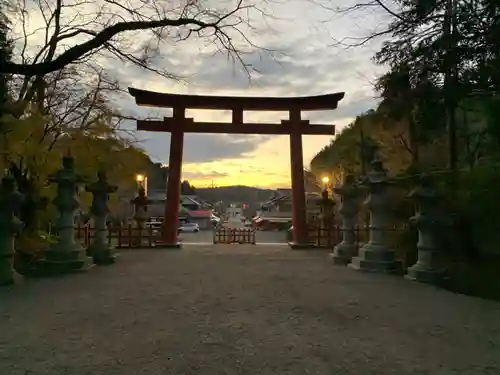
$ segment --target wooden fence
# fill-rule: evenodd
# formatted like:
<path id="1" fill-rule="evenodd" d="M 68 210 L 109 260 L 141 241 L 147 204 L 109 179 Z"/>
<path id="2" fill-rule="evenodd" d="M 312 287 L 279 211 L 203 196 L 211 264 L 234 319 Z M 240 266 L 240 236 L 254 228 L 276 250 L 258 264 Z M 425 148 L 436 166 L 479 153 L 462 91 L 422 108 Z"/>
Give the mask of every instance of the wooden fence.
<path id="1" fill-rule="evenodd" d="M 396 251 L 398 259 L 405 264 L 413 264 L 416 256 L 416 233 L 408 224 L 402 225 L 395 224 L 386 229 L 385 234 L 388 246 Z M 341 225 L 337 224 L 326 225 L 318 220 L 310 220 L 308 223 L 308 238 L 311 245 L 318 248 L 332 249 L 342 241 L 342 232 Z M 356 248 L 360 248 L 369 241 L 369 225 L 361 223 L 354 230 Z"/>
<path id="2" fill-rule="evenodd" d="M 161 238 L 161 231 L 153 225 L 145 225 L 144 227 L 140 228 L 133 224 L 123 224 L 119 225 L 107 225 L 107 241 L 109 245 L 118 248 L 154 248 L 156 244 Z M 96 229 L 88 224 L 84 225 L 79 224 L 75 230 L 75 238 L 82 243 L 85 247 L 89 246 L 95 234 Z"/>
<path id="3" fill-rule="evenodd" d="M 161 239 L 161 230 L 157 226 L 148 224 L 141 229 L 134 224 L 124 224 L 120 225 L 108 225 L 106 236 L 108 244 L 116 248 L 154 248 Z M 387 230 L 388 245 L 397 251 L 398 258 L 406 264 L 413 264 L 416 256 L 414 243 L 416 234 L 409 231 L 410 227 L 406 226 L 393 226 Z M 318 248 L 333 249 L 342 239 L 342 231 L 340 225 L 323 226 L 313 221 L 308 224 L 310 245 Z M 256 244 L 256 228 L 232 228 L 220 227 L 213 231 L 213 243 L 228 244 Z M 88 224 L 78 224 L 75 230 L 75 238 L 87 248 L 95 235 L 95 228 Z M 355 229 L 355 239 L 358 249 L 369 240 L 369 229 L 366 224 Z M 408 246 L 409 242 L 414 246 Z"/>
<path id="4" fill-rule="evenodd" d="M 219 243 L 226 244 L 231 244 L 235 243 L 242 244 L 256 244 L 256 230 L 253 228 L 233 228 L 221 227 L 214 230 L 213 235 L 213 243 L 215 244 Z"/>

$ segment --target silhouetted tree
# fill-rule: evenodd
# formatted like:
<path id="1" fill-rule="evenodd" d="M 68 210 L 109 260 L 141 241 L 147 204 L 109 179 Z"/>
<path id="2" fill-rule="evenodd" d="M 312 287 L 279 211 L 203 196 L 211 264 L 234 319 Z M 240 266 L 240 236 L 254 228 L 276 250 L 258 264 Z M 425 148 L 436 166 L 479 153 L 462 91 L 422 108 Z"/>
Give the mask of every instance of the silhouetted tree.
<path id="1" fill-rule="evenodd" d="M 181 194 L 186 195 L 196 195 L 196 191 L 194 187 L 187 180 L 183 180 L 181 184 Z"/>

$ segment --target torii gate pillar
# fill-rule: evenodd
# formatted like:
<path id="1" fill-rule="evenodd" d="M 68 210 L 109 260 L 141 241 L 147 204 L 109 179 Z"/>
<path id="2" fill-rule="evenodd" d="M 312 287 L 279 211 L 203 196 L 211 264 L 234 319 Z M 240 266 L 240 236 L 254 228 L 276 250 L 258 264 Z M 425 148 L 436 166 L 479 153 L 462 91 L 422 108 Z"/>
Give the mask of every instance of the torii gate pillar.
<path id="1" fill-rule="evenodd" d="M 185 109 L 181 108 L 173 108 L 173 118 L 178 124 L 177 128 L 171 132 L 169 159 L 169 168 L 163 226 L 162 231 L 163 235 L 161 247 L 170 247 L 177 248 L 181 246 L 178 242 L 179 212 L 181 189 L 182 159 L 183 155 L 184 132 L 182 130 L 182 126 L 185 121 Z"/>
<path id="2" fill-rule="evenodd" d="M 291 130 L 290 135 L 290 150 L 292 193 L 292 211 L 293 241 L 289 245 L 293 248 L 303 248 L 308 247 L 308 238 L 306 218 L 306 202 L 304 181 L 303 152 L 301 126 L 309 121 L 301 121 L 301 110 L 292 110 L 290 113 L 290 119 L 282 121 L 282 124 L 290 126 Z"/>

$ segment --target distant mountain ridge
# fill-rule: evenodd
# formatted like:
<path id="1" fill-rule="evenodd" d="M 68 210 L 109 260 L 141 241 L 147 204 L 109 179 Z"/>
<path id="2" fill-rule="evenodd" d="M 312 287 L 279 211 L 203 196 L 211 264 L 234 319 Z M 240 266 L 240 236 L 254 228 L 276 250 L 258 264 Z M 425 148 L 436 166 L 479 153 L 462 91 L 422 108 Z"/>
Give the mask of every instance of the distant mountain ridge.
<path id="1" fill-rule="evenodd" d="M 228 186 L 200 188 L 196 187 L 196 194 L 202 199 L 214 203 L 218 201 L 251 204 L 265 201 L 271 198 L 276 191 L 275 189 L 265 189 L 240 185 L 236 185 L 234 186 Z"/>

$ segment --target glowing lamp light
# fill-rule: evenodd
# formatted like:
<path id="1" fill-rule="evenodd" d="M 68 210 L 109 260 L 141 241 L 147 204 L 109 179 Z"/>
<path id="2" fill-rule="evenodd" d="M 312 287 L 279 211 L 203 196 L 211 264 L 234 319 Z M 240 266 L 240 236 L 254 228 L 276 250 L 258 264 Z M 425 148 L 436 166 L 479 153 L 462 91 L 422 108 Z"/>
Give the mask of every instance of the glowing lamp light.
<path id="1" fill-rule="evenodd" d="M 325 176 L 323 178 L 322 176 L 322 181 L 324 184 L 328 184 L 329 180 L 329 177 Z"/>
<path id="2" fill-rule="evenodd" d="M 141 174 L 137 174 L 136 176 L 136 180 L 138 183 L 142 183 L 144 181 L 145 177 L 145 176 Z"/>

